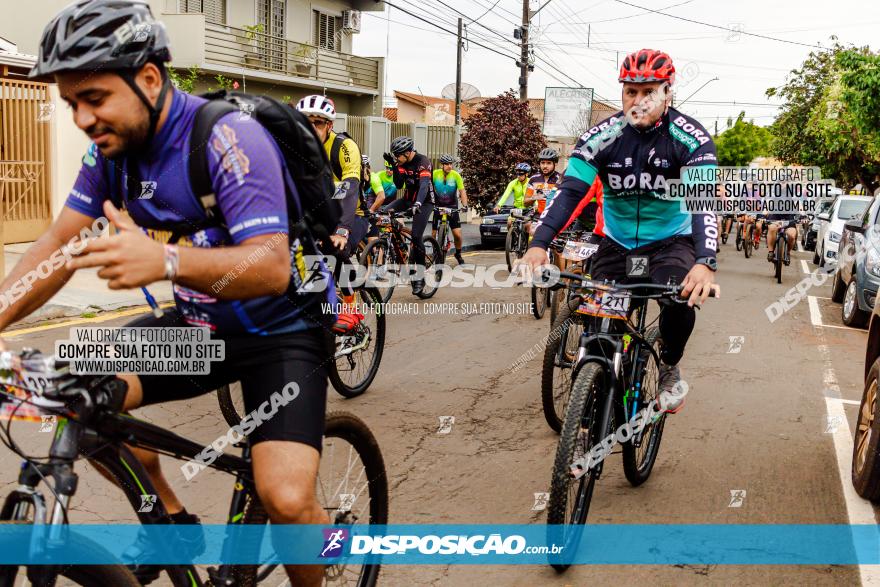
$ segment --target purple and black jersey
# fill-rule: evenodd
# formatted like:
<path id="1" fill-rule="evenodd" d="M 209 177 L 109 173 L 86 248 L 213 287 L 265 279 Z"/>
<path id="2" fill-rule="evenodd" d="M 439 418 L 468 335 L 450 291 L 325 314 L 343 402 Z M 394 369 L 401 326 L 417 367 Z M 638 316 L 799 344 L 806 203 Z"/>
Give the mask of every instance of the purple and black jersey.
<path id="1" fill-rule="evenodd" d="M 228 228 L 209 228 L 181 238 L 178 245 L 210 248 L 235 245 L 255 236 L 288 233 L 288 213 L 285 186 L 293 193 L 295 201 L 299 202 L 296 189 L 284 165 L 282 156 L 273 139 L 257 120 L 234 112 L 221 118 L 214 127 L 208 149 L 208 167 L 217 201 Z M 302 242 L 291 243 L 291 282 L 286 294 L 242 300 L 218 300 L 208 292 L 197 292 L 178 285 L 173 286 L 176 307 L 189 324 L 208 327 L 219 335 L 273 335 L 300 331 L 333 322 L 334 317 L 323 312 L 322 303 L 335 303 L 336 297 L 331 275 L 322 264 L 317 270 L 330 285 L 322 292 L 306 291 L 302 286 L 313 268 L 304 266 Z M 137 225 L 148 226 L 192 222 L 194 226 L 205 219 L 205 211 L 191 190 L 188 172 L 188 159 L 191 152 L 190 136 L 197 111 L 205 99 L 174 90 L 168 118 L 153 140 L 149 154 L 137 160 L 141 193 L 127 193 L 127 210 Z M 110 197 L 108 164 L 93 143 L 83 158 L 83 165 L 65 206 L 94 218 L 103 216 L 103 202 Z M 170 236 L 170 231 L 146 230 L 152 238 L 165 242 Z M 299 208 L 289 213 L 299 215 Z M 237 277 L 233 269 L 230 279 Z"/>

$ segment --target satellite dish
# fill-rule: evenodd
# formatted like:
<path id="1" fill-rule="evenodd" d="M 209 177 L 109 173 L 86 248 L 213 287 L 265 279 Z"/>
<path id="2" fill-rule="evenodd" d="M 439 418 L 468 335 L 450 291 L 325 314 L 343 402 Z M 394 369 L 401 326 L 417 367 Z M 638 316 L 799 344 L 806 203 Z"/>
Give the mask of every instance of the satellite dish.
<path id="1" fill-rule="evenodd" d="M 462 101 L 468 100 L 481 97 L 480 91 L 474 86 L 468 83 L 461 83 L 461 97 Z M 449 100 L 455 100 L 456 86 L 454 82 L 444 87 L 441 93 L 442 97 Z"/>

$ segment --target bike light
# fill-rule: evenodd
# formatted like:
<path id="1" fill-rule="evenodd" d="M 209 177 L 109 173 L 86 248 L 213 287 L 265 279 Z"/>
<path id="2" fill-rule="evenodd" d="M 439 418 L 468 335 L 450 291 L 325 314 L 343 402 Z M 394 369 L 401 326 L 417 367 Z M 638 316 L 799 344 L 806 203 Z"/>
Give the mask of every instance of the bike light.
<path id="1" fill-rule="evenodd" d="M 839 243 L 841 239 L 841 235 L 842 234 L 831 231 L 829 231 L 829 238 L 830 242 L 837 243 Z"/>

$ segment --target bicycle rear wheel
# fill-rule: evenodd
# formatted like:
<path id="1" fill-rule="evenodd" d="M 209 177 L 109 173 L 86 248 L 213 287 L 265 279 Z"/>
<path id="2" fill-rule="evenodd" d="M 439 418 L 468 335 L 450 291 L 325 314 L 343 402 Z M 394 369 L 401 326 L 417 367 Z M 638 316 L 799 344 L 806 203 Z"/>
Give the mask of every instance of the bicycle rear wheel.
<path id="1" fill-rule="evenodd" d="M 786 245 L 786 235 L 784 231 L 780 230 L 777 235 L 775 250 L 774 268 L 776 281 L 781 284 L 782 278 L 782 269 Z"/>
<path id="2" fill-rule="evenodd" d="M 657 457 L 667 414 L 662 413 L 644 425 L 639 437 L 639 446 L 635 447 L 635 438 L 623 444 L 622 450 L 623 466 L 626 478 L 634 486 L 638 486 L 645 482 L 649 477 Z M 641 396 L 636 406 L 637 411 L 644 409 L 659 400 L 660 390 L 659 376 L 660 372 L 660 366 L 654 355 L 646 348 L 642 348 L 641 353 L 644 366 L 639 376 L 640 381 Z M 653 327 L 646 333 L 645 338 L 659 355 L 661 343 L 659 327 Z M 625 417 L 630 420 L 632 414 L 631 410 Z"/>
<path id="3" fill-rule="evenodd" d="M 605 395 L 605 367 L 598 363 L 589 363 L 580 368 L 572 387 L 571 395 L 555 457 L 548 503 L 548 542 L 564 546 L 562 554 L 549 556 L 549 562 L 558 573 L 568 568 L 580 542 L 582 528 L 588 516 L 596 479 L 596 469 L 589 469 L 577 480 L 572 472 L 572 464 L 588 456 L 589 451 L 601 440 L 604 433 L 599 431 L 601 402 Z"/>
<path id="4" fill-rule="evenodd" d="M 327 415 L 321 462 L 316 487 L 317 499 L 329 516 L 330 524 L 343 526 L 362 525 L 383 525 L 388 523 L 388 487 L 384 460 L 374 435 L 360 419 L 347 412 L 332 412 Z M 376 584 L 380 570 L 380 565 L 348 565 L 342 557 L 336 564 L 325 567 L 324 585 L 350 585 L 358 587 L 371 587 Z M 276 586 L 286 580 L 286 572 L 276 563 L 268 562 L 262 565 L 242 565 L 233 567 L 233 575 L 240 587 L 252 587 L 262 582 Z M 242 524 L 266 524 L 269 519 L 258 497 L 252 493 L 245 507 Z M 243 546 L 259 553 L 260 544 L 250 544 Z"/>
<path id="5" fill-rule="evenodd" d="M 520 242 L 521 237 L 520 232 L 517 228 L 515 222 L 510 228 L 505 240 L 505 258 L 509 272 L 512 271 L 512 266 L 514 261 L 519 258 Z"/>
<path id="6" fill-rule="evenodd" d="M 535 318 L 539 320 L 542 319 L 549 304 L 549 288 L 532 286 L 531 289 L 531 293 L 532 311 Z"/>
<path id="7" fill-rule="evenodd" d="M 368 269 L 371 279 L 373 279 L 382 302 L 388 302 L 393 294 L 398 275 L 389 268 L 394 264 L 394 255 L 390 252 L 388 241 L 380 238 L 369 243 L 360 257 L 361 263 Z"/>
<path id="8" fill-rule="evenodd" d="M 553 324 L 544 353 L 541 382 L 541 393 L 543 413 L 548 424 L 556 433 L 561 433 L 566 408 L 570 399 L 572 374 L 579 347 L 580 335 L 584 328 L 582 321 L 573 319 L 574 312 L 580 304 L 581 296 L 575 296 L 563 304 Z M 560 295 L 566 295 L 566 290 L 559 290 Z"/>

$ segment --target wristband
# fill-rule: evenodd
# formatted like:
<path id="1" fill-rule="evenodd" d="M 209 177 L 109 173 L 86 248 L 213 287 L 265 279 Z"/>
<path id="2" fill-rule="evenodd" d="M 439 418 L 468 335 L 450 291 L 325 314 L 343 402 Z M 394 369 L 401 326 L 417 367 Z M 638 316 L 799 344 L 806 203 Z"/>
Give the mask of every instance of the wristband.
<path id="1" fill-rule="evenodd" d="M 165 279 L 172 281 L 176 279 L 179 269 L 179 251 L 177 245 L 165 244 L 164 249 Z"/>

